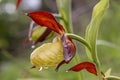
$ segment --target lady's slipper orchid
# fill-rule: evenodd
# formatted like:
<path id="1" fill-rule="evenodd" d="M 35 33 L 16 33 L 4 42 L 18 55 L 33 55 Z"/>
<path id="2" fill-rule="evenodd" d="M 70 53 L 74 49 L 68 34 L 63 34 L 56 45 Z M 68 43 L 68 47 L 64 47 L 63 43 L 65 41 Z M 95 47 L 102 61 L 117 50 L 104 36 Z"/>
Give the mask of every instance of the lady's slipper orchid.
<path id="1" fill-rule="evenodd" d="M 38 48 L 33 51 L 30 57 L 31 61 L 32 65 L 33 63 L 33 68 L 40 68 L 40 70 L 42 66 L 44 68 L 52 66 L 56 66 L 56 70 L 58 70 L 61 65 L 65 63 L 69 63 L 74 56 L 76 52 L 76 49 L 74 43 L 73 43 L 71 38 L 70 37 L 65 35 L 65 31 L 63 27 L 57 22 L 52 14 L 48 12 L 40 11 L 42 12 L 36 12 L 28 13 L 27 15 L 31 18 L 32 18 L 33 21 L 42 27 L 46 27 L 51 30 L 57 33 L 58 33 L 59 37 L 59 38 L 51 43 L 48 43 L 44 44 Z M 94 74 L 97 75 L 97 72 L 94 64 L 90 62 L 84 62 L 82 63 L 81 63 L 77 65 L 76 65 L 68 70 L 69 71 L 75 71 L 77 72 L 83 70 L 81 69 L 85 69 L 89 72 Z"/>
<path id="2" fill-rule="evenodd" d="M 40 12 L 36 12 L 28 13 L 27 15 L 32 18 L 34 22 L 43 27 L 48 27 L 49 28 L 60 35 L 61 37 L 61 39 L 63 47 L 63 52 L 64 60 L 59 63 L 56 69 L 57 69 L 64 63 L 68 63 L 74 56 L 76 51 L 75 46 L 70 37 L 69 37 L 63 34 L 65 34 L 65 31 L 63 27 L 61 27 L 63 26 L 59 24 L 51 13 L 47 12 L 42 12 L 44 11 Z"/>
<path id="3" fill-rule="evenodd" d="M 40 68 L 41 70 L 42 66 L 44 68 L 53 66 L 57 66 L 56 69 L 57 71 L 58 69 L 61 65 L 65 63 L 69 63 L 74 56 L 76 52 L 76 49 L 74 43 L 73 43 L 71 38 L 70 37 L 65 35 L 65 31 L 62 25 L 58 23 L 52 14 L 48 12 L 42 11 L 38 12 L 33 12 L 26 14 L 31 18 L 32 18 L 33 21 L 31 22 L 30 27 L 29 33 L 28 37 L 29 37 L 28 41 L 30 41 L 32 40 L 34 45 L 45 40 L 45 39 L 49 37 L 52 31 L 56 32 L 59 36 L 60 37 L 55 38 L 52 43 L 48 43 L 44 44 L 33 51 L 30 57 L 31 61 L 31 62 L 33 65 L 32 69 L 33 68 Z M 84 62 L 80 63 L 76 65 L 69 69 L 67 70 L 69 71 L 73 71 L 77 72 L 83 70 L 81 69 L 85 69 L 89 72 L 93 74 L 97 75 L 97 72 L 95 64 L 94 64 L 90 62 Z M 23 0 L 17 0 L 16 6 L 16 10 L 17 9 L 22 1 Z M 38 24 L 39 25 L 41 26 L 34 27 L 34 22 Z M 101 73 L 103 76 L 105 75 L 101 72 Z"/>

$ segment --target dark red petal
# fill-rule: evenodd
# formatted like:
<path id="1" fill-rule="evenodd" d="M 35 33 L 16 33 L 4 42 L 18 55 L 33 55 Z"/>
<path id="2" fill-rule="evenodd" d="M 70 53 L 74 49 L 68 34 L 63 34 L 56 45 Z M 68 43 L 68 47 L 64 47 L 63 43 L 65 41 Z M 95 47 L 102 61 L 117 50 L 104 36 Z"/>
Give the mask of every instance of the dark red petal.
<path id="1" fill-rule="evenodd" d="M 24 42 L 24 45 L 26 45 L 31 42 L 31 41 L 33 42 L 32 44 L 33 46 L 39 42 L 43 42 L 49 35 L 52 31 L 50 28 L 46 28 L 42 34 L 43 35 L 39 36 L 39 38 L 35 41 L 33 41 L 31 40 L 31 34 L 32 36 L 33 28 L 34 30 L 36 23 L 35 25 L 34 21 L 31 21 L 29 31 L 28 36 Z M 40 25 L 40 27 L 41 27 L 41 26 Z"/>
<path id="2" fill-rule="evenodd" d="M 65 63 L 66 63 L 64 59 L 63 61 L 59 63 L 55 70 L 55 71 L 59 71 L 58 70 L 62 64 L 63 65 Z"/>
<path id="3" fill-rule="evenodd" d="M 48 12 L 42 11 L 38 12 L 27 13 L 29 14 L 27 15 L 33 19 L 33 21 L 34 21 L 38 24 L 42 26 L 45 26 L 51 29 L 55 32 L 59 34 L 63 34 L 64 32 L 64 28 L 61 26 L 63 25 L 61 25 L 57 22 L 52 14 Z"/>
<path id="4" fill-rule="evenodd" d="M 33 45 L 37 44 L 39 42 L 43 42 L 46 38 L 52 31 L 51 29 L 47 28 L 44 32 L 37 40 L 37 41 L 34 42 Z"/>
<path id="5" fill-rule="evenodd" d="M 70 37 L 63 35 L 62 37 L 62 41 L 64 48 L 63 52 L 64 56 L 64 59 L 67 64 L 74 56 L 76 52 L 76 50 L 75 46 Z"/>
<path id="6" fill-rule="evenodd" d="M 22 0 L 17 0 L 16 5 L 16 10 L 18 8 Z"/>
<path id="7" fill-rule="evenodd" d="M 68 71 L 73 71 L 78 72 L 84 69 L 85 69 L 89 72 L 93 74 L 97 75 L 96 67 L 95 64 L 94 64 L 90 62 L 83 62 L 81 63 L 80 63 L 69 69 Z"/>

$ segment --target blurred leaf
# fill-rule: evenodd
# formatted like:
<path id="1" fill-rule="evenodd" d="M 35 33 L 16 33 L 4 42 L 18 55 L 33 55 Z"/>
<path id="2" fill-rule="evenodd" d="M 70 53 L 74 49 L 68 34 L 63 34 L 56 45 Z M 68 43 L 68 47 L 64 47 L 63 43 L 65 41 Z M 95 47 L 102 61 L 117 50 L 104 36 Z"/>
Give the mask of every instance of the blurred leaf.
<path id="1" fill-rule="evenodd" d="M 113 48 L 120 50 L 120 46 L 118 46 L 118 45 L 111 42 L 110 42 L 103 40 L 97 40 L 97 45 L 101 45 Z"/>
<path id="2" fill-rule="evenodd" d="M 0 79 L 3 80 L 16 80 L 19 75 L 19 69 L 13 64 L 9 63 L 5 62 L 7 63 L 2 64 L 0 68 L 0 73 L 1 71 L 0 75 Z"/>
<path id="3" fill-rule="evenodd" d="M 114 76 L 110 76 L 105 78 L 107 79 L 105 80 L 120 80 L 120 77 Z"/>
<path id="4" fill-rule="evenodd" d="M 5 39 L 0 39 L 0 48 L 5 48 L 3 49 L 8 48 L 9 44 L 7 40 Z"/>
<path id="5" fill-rule="evenodd" d="M 47 80 L 49 79 L 45 79 L 37 78 L 29 78 L 23 79 L 25 78 L 21 79 L 16 79 L 19 80 Z"/>

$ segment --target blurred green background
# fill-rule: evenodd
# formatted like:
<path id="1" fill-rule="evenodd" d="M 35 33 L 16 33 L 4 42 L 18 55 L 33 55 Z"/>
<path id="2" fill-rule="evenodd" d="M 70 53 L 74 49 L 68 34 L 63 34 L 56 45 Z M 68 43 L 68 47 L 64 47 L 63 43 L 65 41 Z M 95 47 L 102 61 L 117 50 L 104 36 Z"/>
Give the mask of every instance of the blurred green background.
<path id="1" fill-rule="evenodd" d="M 76 64 L 73 59 L 70 64 L 66 65 L 64 65 L 60 68 L 59 72 L 55 72 L 54 69 L 56 68 L 49 68 L 46 70 L 38 71 L 35 69 L 30 69 L 31 66 L 29 58 L 30 54 L 33 50 L 30 45 L 28 45 L 24 46 L 23 44 L 28 34 L 29 24 L 31 20 L 26 16 L 25 16 L 23 12 L 27 12 L 21 7 L 17 10 L 15 8 L 16 0 L 0 0 L 0 80 L 77 80 L 77 74 L 79 74 L 80 73 L 70 72 L 66 72 L 64 71 Z M 99 31 L 98 42 L 98 55 L 101 63 L 101 67 L 104 73 L 107 69 L 111 68 L 112 69 L 112 73 L 111 74 L 118 76 L 120 76 L 120 68 L 119 70 L 120 64 L 119 60 L 120 58 L 120 0 L 110 0 L 110 6 L 106 13 L 105 14 Z M 75 34 L 77 34 L 84 37 L 85 35 L 85 30 L 90 20 L 93 6 L 100 0 L 72 0 L 72 18 L 74 29 Z M 40 0 L 41 2 L 41 6 L 39 6 L 39 10 L 44 10 L 49 11 L 55 13 L 57 13 L 56 0 Z M 80 62 L 83 61 L 88 61 L 85 51 L 84 47 L 80 44 L 76 42 L 78 56 Z M 86 74 L 84 75 L 86 79 L 87 80 L 94 80 L 95 76 L 83 70 L 82 72 Z M 29 10 L 27 11 L 31 11 L 33 10 Z M 41 45 L 42 43 L 38 44 Z"/>

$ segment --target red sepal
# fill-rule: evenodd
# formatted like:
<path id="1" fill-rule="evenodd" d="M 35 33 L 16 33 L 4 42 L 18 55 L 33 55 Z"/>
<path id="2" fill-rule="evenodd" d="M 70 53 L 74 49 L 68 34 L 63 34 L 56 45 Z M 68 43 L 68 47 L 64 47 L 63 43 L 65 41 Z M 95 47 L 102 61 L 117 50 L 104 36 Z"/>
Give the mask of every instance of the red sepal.
<path id="1" fill-rule="evenodd" d="M 18 8 L 22 0 L 17 0 L 16 5 L 16 10 Z"/>
<path id="2" fill-rule="evenodd" d="M 67 71 L 73 71 L 78 72 L 84 69 L 85 69 L 89 72 L 93 74 L 97 75 L 96 67 L 95 64 L 94 64 L 90 62 L 84 62 L 80 63 L 74 66 Z"/>
<path id="3" fill-rule="evenodd" d="M 51 13 L 43 11 L 39 11 L 41 12 L 32 12 L 27 14 L 29 17 L 33 19 L 33 21 L 39 25 L 48 27 L 49 28 L 55 32 L 59 34 L 63 34 L 64 32 L 64 27 L 63 29 L 62 25 L 59 24 Z"/>

